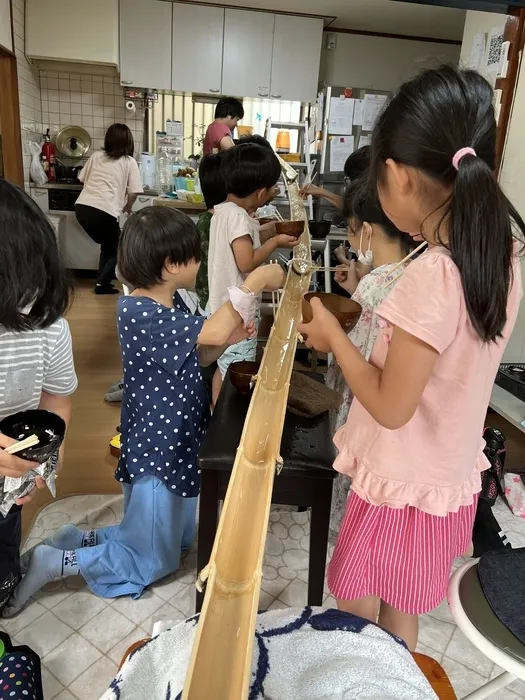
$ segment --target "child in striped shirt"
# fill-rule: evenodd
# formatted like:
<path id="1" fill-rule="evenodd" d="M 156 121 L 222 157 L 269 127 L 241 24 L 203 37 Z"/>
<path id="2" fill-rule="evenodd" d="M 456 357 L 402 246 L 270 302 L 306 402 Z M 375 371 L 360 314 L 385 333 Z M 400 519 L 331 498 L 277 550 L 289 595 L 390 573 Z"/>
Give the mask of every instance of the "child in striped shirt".
<path id="1" fill-rule="evenodd" d="M 0 296 L 0 420 L 20 411 L 40 408 L 55 412 L 68 422 L 70 414 L 70 396 L 77 387 L 69 328 L 63 316 L 69 304 L 70 288 L 68 276 L 60 261 L 55 233 L 41 210 L 24 191 L 0 178 L 0 288 L 3 292 Z M 14 505 L 5 518 L 0 516 L 0 611 L 4 608 L 10 595 L 20 579 L 19 551 L 21 532 L 21 507 L 34 496 L 34 491 Z M 0 481 L 6 476 L 19 476 L 36 465 L 13 457 L 0 450 Z M 0 435 L 0 446 L 5 449 L 12 441 Z M 37 477 L 37 486 L 43 486 L 43 481 Z"/>

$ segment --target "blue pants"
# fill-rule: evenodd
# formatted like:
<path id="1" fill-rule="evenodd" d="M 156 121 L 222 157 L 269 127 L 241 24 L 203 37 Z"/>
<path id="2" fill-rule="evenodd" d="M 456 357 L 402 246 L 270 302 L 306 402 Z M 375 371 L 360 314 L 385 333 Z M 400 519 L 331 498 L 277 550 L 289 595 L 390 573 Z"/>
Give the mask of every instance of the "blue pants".
<path id="1" fill-rule="evenodd" d="M 162 482 L 155 476 L 145 476 L 131 485 L 123 484 L 124 500 L 124 517 L 119 525 L 107 527 L 96 531 L 96 545 L 75 550 L 80 572 L 93 592 L 102 597 L 110 598 L 127 595 L 138 599 L 147 586 L 179 569 L 181 553 L 190 549 L 195 533 L 197 498 L 183 498 L 169 492 Z"/>

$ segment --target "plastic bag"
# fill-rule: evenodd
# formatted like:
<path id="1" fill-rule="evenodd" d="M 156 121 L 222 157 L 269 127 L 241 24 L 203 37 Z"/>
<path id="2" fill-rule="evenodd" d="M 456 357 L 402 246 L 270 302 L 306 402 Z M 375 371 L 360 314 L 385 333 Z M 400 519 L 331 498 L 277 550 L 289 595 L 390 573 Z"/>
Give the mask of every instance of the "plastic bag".
<path id="1" fill-rule="evenodd" d="M 56 497 L 56 467 L 59 455 L 58 451 L 43 464 L 29 471 L 21 477 L 17 478 L 7 477 L 3 477 L 2 491 L 0 494 L 0 514 L 5 517 L 17 500 L 24 497 L 29 494 L 34 487 L 36 478 L 38 476 L 42 477 L 53 497 Z"/>
<path id="2" fill-rule="evenodd" d="M 29 141 L 28 146 L 31 155 L 30 176 L 32 181 L 38 185 L 43 185 L 49 180 L 40 161 L 41 147 L 37 142 Z"/>

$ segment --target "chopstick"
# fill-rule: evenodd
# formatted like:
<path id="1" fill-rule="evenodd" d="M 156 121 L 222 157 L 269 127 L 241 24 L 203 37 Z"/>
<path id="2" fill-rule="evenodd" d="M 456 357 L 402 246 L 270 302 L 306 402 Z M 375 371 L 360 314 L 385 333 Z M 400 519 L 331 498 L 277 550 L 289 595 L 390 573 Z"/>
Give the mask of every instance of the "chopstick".
<path id="1" fill-rule="evenodd" d="M 9 454 L 15 454 L 21 451 L 35 446 L 39 444 L 39 438 L 34 434 L 25 439 L 10 446 L 3 450 Z"/>
<path id="2" fill-rule="evenodd" d="M 409 260 L 421 250 L 427 246 L 427 241 L 423 241 L 419 246 L 412 251 L 402 260 L 394 267 L 390 273 L 391 275 L 397 270 L 406 262 Z M 385 289 L 395 282 L 401 275 L 401 273 L 394 277 L 383 286 L 383 289 Z"/>

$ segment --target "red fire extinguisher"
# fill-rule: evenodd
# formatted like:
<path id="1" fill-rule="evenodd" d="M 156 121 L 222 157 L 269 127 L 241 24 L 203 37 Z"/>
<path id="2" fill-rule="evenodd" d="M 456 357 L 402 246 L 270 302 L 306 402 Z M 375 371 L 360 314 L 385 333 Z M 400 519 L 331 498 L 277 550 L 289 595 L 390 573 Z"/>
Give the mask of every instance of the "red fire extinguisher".
<path id="1" fill-rule="evenodd" d="M 42 147 L 42 163 L 49 181 L 53 183 L 56 179 L 55 158 L 55 145 L 51 142 L 50 131 L 51 130 L 47 129 Z"/>

